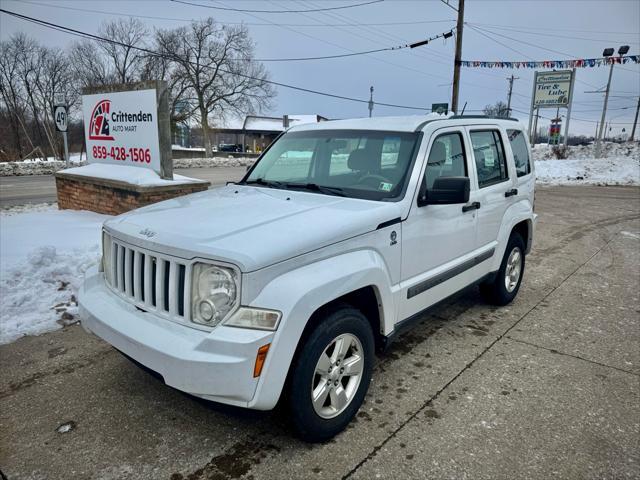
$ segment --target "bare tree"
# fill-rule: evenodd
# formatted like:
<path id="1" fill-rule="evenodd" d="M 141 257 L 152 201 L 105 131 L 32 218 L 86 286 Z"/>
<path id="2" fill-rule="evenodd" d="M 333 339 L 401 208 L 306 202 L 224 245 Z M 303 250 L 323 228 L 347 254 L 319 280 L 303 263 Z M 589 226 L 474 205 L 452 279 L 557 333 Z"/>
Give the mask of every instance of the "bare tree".
<path id="1" fill-rule="evenodd" d="M 170 59 L 179 67 L 175 72 L 187 88 L 183 100 L 189 103 L 199 118 L 203 132 L 206 155 L 212 156 L 212 148 L 209 133 L 209 116 L 222 117 L 232 114 L 245 114 L 263 110 L 269 106 L 275 92 L 268 80 L 268 73 L 261 63 L 253 61 L 254 53 L 254 45 L 245 26 L 230 27 L 217 25 L 211 17 L 201 21 L 194 21 L 189 26 L 168 30 L 161 30 L 156 32 L 157 51 Z"/>
<path id="2" fill-rule="evenodd" d="M 22 135 L 29 136 L 25 124 L 25 109 L 22 92 L 22 83 L 15 80 L 19 77 L 18 49 L 23 40 L 19 40 L 14 36 L 9 40 L 0 42 L 0 98 L 2 101 L 3 115 L 9 123 L 13 141 L 12 146 L 19 158 L 23 158 L 24 154 L 22 143 Z"/>
<path id="3" fill-rule="evenodd" d="M 495 117 L 508 117 L 508 111 L 507 104 L 502 101 L 498 101 L 493 105 L 488 105 L 483 109 L 483 113 L 488 116 Z"/>
<path id="4" fill-rule="evenodd" d="M 73 106 L 77 100 L 77 96 L 72 79 L 73 76 L 67 56 L 61 49 L 44 47 L 31 38 L 23 34 L 18 34 L 0 44 L 0 98 L 2 105 L 6 111 L 13 139 L 13 155 L 23 159 L 25 153 L 22 142 L 26 139 L 29 153 L 46 150 L 57 156 L 61 155 L 60 140 L 55 131 L 52 112 L 55 94 L 62 94 Z"/>
<path id="5" fill-rule="evenodd" d="M 85 87 L 93 86 L 106 85 L 114 81 L 113 75 L 110 71 L 107 61 L 98 47 L 95 42 L 88 40 L 83 40 L 72 44 L 69 55 L 74 72 L 74 76 L 78 91 Z"/>
<path id="6" fill-rule="evenodd" d="M 79 88 L 90 86 L 97 86 L 115 83 L 131 83 L 139 80 L 143 74 L 147 58 L 147 54 L 133 47 L 144 47 L 149 34 L 145 25 L 138 19 L 128 18 L 103 23 L 99 30 L 99 35 L 113 42 L 85 40 L 76 42 L 71 46 L 70 54 Z"/>
<path id="7" fill-rule="evenodd" d="M 148 55 L 145 60 L 141 75 L 141 80 L 163 80 L 167 82 L 169 92 L 170 112 L 172 127 L 177 123 L 183 123 L 189 120 L 193 116 L 194 110 L 185 97 L 189 89 L 189 85 L 184 76 L 180 74 L 178 65 L 172 60 L 166 57 L 158 55 Z"/>
<path id="8" fill-rule="evenodd" d="M 107 42 L 100 42 L 99 46 L 105 53 L 109 60 L 112 67 L 116 82 L 121 83 L 130 83 L 138 80 L 143 67 L 144 61 L 146 54 L 134 47 L 145 47 L 145 43 L 148 36 L 148 31 L 145 25 L 138 19 L 129 17 L 129 19 L 120 19 L 103 23 L 100 28 L 99 33 L 101 36 L 119 43 Z"/>

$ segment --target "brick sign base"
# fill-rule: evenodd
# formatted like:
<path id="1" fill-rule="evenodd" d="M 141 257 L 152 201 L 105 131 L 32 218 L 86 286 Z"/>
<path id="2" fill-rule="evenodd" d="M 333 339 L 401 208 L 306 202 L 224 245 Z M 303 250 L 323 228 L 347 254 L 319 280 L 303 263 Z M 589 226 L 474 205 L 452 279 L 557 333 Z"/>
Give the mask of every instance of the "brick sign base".
<path id="1" fill-rule="evenodd" d="M 55 173 L 56 182 L 58 209 L 87 210 L 103 214 L 116 215 L 150 204 L 188 194 L 206 190 L 210 186 L 210 182 L 184 183 L 178 183 L 174 185 L 146 186 L 134 185 L 120 181 L 70 174 L 63 171 Z"/>

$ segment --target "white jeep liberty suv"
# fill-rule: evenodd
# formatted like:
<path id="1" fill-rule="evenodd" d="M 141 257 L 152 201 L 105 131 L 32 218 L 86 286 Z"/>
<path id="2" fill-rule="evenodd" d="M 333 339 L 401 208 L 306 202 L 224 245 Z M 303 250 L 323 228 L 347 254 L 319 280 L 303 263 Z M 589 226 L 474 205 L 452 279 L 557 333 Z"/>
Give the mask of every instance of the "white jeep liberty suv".
<path id="1" fill-rule="evenodd" d="M 369 386 L 376 348 L 383 348 L 402 327 L 421 317 L 425 310 L 469 285 L 478 284 L 489 302 L 503 306 L 513 300 L 519 289 L 534 230 L 534 172 L 524 127 L 515 120 L 433 114 L 420 117 L 395 117 L 333 121 L 291 127 L 267 149 L 241 182 L 144 207 L 104 222 L 102 266 L 88 273 L 79 296 L 84 327 L 139 363 L 160 374 L 167 385 L 204 399 L 260 410 L 272 409 L 280 399 L 287 403 L 294 426 L 301 437 L 309 441 L 326 440 L 344 429 L 361 405 Z"/>

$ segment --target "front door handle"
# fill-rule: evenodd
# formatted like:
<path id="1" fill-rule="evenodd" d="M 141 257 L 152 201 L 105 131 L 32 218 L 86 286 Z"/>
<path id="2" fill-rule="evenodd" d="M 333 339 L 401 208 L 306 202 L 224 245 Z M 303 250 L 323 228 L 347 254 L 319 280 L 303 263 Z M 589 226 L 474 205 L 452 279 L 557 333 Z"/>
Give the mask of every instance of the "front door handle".
<path id="1" fill-rule="evenodd" d="M 473 210 L 479 209 L 481 205 L 480 202 L 476 202 L 478 201 L 465 205 L 462 207 L 462 211 L 463 213 L 466 212 Z"/>
<path id="2" fill-rule="evenodd" d="M 504 196 L 506 197 L 510 197 L 518 194 L 518 190 L 514 188 L 514 189 L 509 190 L 505 192 Z"/>

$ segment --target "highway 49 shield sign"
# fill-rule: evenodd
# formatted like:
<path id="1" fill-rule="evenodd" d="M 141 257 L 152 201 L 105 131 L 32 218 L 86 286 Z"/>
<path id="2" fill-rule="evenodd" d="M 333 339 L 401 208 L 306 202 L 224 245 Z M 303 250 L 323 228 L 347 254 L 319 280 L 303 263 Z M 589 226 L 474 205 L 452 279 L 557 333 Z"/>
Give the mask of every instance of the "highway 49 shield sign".
<path id="1" fill-rule="evenodd" d="M 56 126 L 56 130 L 62 132 L 67 132 L 67 108 L 64 106 L 56 106 L 54 109 L 54 121 Z"/>

